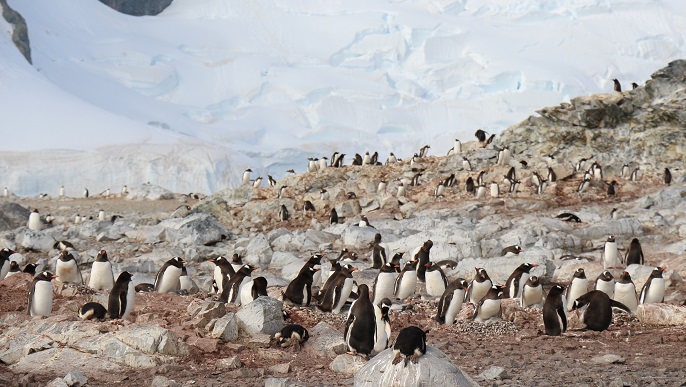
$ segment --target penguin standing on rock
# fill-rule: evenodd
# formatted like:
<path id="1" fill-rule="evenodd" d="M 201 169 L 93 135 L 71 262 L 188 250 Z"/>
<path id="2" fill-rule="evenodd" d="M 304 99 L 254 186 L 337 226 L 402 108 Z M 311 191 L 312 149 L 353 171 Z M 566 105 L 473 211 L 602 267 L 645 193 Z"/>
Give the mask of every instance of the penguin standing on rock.
<path id="1" fill-rule="evenodd" d="M 636 289 L 635 285 L 632 280 L 630 274 L 625 271 L 615 280 L 614 295 L 613 299 L 625 305 L 630 309 L 632 313 L 635 313 L 638 305 L 638 301 Z"/>
<path id="2" fill-rule="evenodd" d="M 449 285 L 444 292 L 439 301 L 437 314 L 435 320 L 442 324 L 450 325 L 453 324 L 457 315 L 461 309 L 469 283 L 464 278 L 458 278 L 449 284 Z"/>
<path id="3" fill-rule="evenodd" d="M 618 302 L 613 300 L 604 292 L 598 290 L 594 290 L 585 294 L 574 301 L 572 309 L 577 311 L 579 318 L 586 326 L 586 328 L 595 331 L 603 331 L 607 329 L 611 323 L 612 319 L 612 307 L 619 308 L 631 313 L 628 307 Z"/>
<path id="4" fill-rule="evenodd" d="M 338 224 L 338 217 L 337 212 L 335 208 L 332 208 L 330 212 L 330 214 L 329 218 L 330 224 Z"/>
<path id="5" fill-rule="evenodd" d="M 71 252 L 65 250 L 61 252 L 59 257 L 56 262 L 55 267 L 55 272 L 59 280 L 64 283 L 69 283 L 82 284 L 83 282 L 80 270 L 76 261 L 76 260 Z"/>
<path id="6" fill-rule="evenodd" d="M 375 337 L 374 352 L 379 353 L 388 348 L 388 344 L 391 336 L 391 324 L 389 315 L 392 304 L 391 300 L 387 298 L 384 298 L 379 305 L 374 304 L 375 314 L 375 322 L 376 328 Z"/>
<path id="7" fill-rule="evenodd" d="M 372 269 L 380 269 L 387 262 L 385 248 L 381 244 L 381 234 L 377 233 L 375 236 L 374 242 L 372 244 L 372 263 L 373 261 Z"/>
<path id="8" fill-rule="evenodd" d="M 156 278 L 154 285 L 155 292 L 164 293 L 178 292 L 180 289 L 180 276 L 181 276 L 183 267 L 186 261 L 179 257 L 174 257 L 166 262 L 158 272 Z"/>
<path id="9" fill-rule="evenodd" d="M 369 290 L 366 284 L 359 285 L 359 297 L 352 305 L 349 311 L 344 333 L 344 340 L 348 347 L 349 352 L 353 354 L 359 354 L 368 357 L 374 348 L 376 329 L 376 318 L 374 306 L 369 299 Z"/>
<path id="10" fill-rule="evenodd" d="M 656 267 L 651 273 L 650 277 L 648 278 L 641 291 L 639 300 L 640 304 L 660 303 L 664 303 L 665 281 L 663 277 L 663 273 L 666 269 L 666 267 Z"/>
<path id="11" fill-rule="evenodd" d="M 135 288 L 131 282 L 132 280 L 132 276 L 129 272 L 125 271 L 119 275 L 109 296 L 108 307 L 110 318 L 115 319 L 126 319 L 134 309 L 135 299 Z"/>
<path id="12" fill-rule="evenodd" d="M 112 267 L 105 250 L 100 250 L 95 260 L 92 265 L 90 277 L 88 286 L 93 289 L 100 290 L 107 290 L 112 289 L 114 282 Z"/>
<path id="13" fill-rule="evenodd" d="M 415 293 L 416 284 L 417 280 L 417 273 L 416 269 L 418 262 L 416 259 L 406 263 L 403 269 L 396 279 L 394 289 L 394 293 L 395 297 L 401 300 L 404 300 L 409 297 Z"/>
<path id="14" fill-rule="evenodd" d="M 311 267 L 317 269 L 321 269 L 321 259 L 327 255 L 322 253 L 323 254 L 313 254 L 301 269 L 302 272 L 307 267 Z M 312 286 L 317 287 L 321 287 L 322 281 L 321 273 L 319 270 L 314 273 Z"/>
<path id="15" fill-rule="evenodd" d="M 436 297 L 441 297 L 447 287 L 448 283 L 447 278 L 440 266 L 434 262 L 430 262 L 425 264 L 426 270 L 425 274 L 426 286 L 426 291 L 429 296 Z"/>
<path id="16" fill-rule="evenodd" d="M 572 280 L 570 284 L 566 290 L 567 310 L 571 310 L 573 306 L 574 301 L 579 297 L 587 293 L 588 287 L 588 281 L 586 277 L 585 272 L 583 268 L 580 268 L 575 271 Z"/>
<path id="17" fill-rule="evenodd" d="M 34 209 L 30 214 L 28 219 L 27 226 L 30 230 L 40 230 L 44 227 L 40 218 L 40 215 L 37 209 Z"/>
<path id="18" fill-rule="evenodd" d="M 613 275 L 609 271 L 605 270 L 597 277 L 594 286 L 594 290 L 598 290 L 603 292 L 607 294 L 610 298 L 614 298 L 615 280 Z"/>
<path id="19" fill-rule="evenodd" d="M 546 336 L 558 336 L 565 332 L 567 328 L 567 303 L 564 294 L 564 290 L 560 285 L 555 285 L 549 290 L 543 309 L 543 318 Z"/>
<path id="20" fill-rule="evenodd" d="M 224 285 L 228 282 L 229 278 L 235 274 L 235 270 L 229 261 L 223 256 L 220 256 L 215 259 L 211 259 L 210 262 L 214 263 L 215 267 L 213 273 L 213 287 L 214 293 L 218 293 L 221 294 L 223 289 Z"/>
<path id="21" fill-rule="evenodd" d="M 477 305 L 482 298 L 488 293 L 493 284 L 485 269 L 481 268 L 475 268 L 476 274 L 471 282 L 467 292 L 467 301 L 475 305 Z"/>
<path id="22" fill-rule="evenodd" d="M 424 331 L 416 326 L 412 326 L 402 329 L 399 333 L 393 348 L 395 355 L 392 364 L 397 364 L 404 360 L 405 368 L 410 360 L 413 364 L 417 364 L 421 356 L 426 353 L 426 336 L 428 331 Z"/>
<path id="23" fill-rule="evenodd" d="M 50 272 L 46 271 L 40 273 L 33 279 L 28 296 L 28 314 L 31 316 L 49 316 L 52 310 L 53 296 L 53 292 L 52 279 L 58 278 Z"/>
<path id="24" fill-rule="evenodd" d="M 324 294 L 320 304 L 318 306 L 320 310 L 327 312 L 329 311 L 335 314 L 338 314 L 350 296 L 353 289 L 354 281 L 352 273 L 357 269 L 348 265 L 346 265 L 340 270 L 333 281 Z"/>
<path id="25" fill-rule="evenodd" d="M 534 305 L 543 305 L 543 290 L 539 280 L 537 276 L 530 276 L 523 288 L 521 293 L 520 304 L 522 308 L 525 308 Z"/>
<path id="26" fill-rule="evenodd" d="M 637 264 L 644 265 L 644 257 L 641 246 L 640 242 L 637 238 L 633 238 L 627 251 L 625 255 L 625 262 L 627 266 L 633 264 Z"/>
<path id="27" fill-rule="evenodd" d="M 267 281 L 265 277 L 260 276 L 260 277 L 255 278 L 245 284 L 241 289 L 240 293 L 241 305 L 245 305 L 248 304 L 256 299 L 261 296 L 268 296 L 267 289 Z"/>
<path id="28" fill-rule="evenodd" d="M 281 204 L 278 216 L 280 221 L 288 221 L 290 217 L 289 212 L 286 206 Z"/>
<path id="29" fill-rule="evenodd" d="M 289 301 L 296 305 L 309 306 L 312 298 L 312 283 L 314 274 L 320 270 L 310 266 L 308 267 L 304 267 L 295 278 L 289 284 L 283 294 L 283 301 Z"/>

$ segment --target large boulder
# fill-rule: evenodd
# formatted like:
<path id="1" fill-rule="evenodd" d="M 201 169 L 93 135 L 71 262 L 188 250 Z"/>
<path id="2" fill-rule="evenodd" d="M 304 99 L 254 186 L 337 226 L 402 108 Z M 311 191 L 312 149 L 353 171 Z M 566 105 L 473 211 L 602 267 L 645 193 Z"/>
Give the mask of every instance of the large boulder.
<path id="1" fill-rule="evenodd" d="M 316 357 L 325 357 L 333 360 L 337 355 L 345 354 L 347 350 L 347 346 L 343 338 L 343 333 L 337 330 L 327 323 L 322 321 L 317 324 L 316 326 L 309 330 L 310 338 L 303 348 L 304 351 Z"/>
<path id="2" fill-rule="evenodd" d="M 28 250 L 33 250 L 45 252 L 52 250 L 55 242 L 54 238 L 44 231 L 31 230 L 27 228 L 22 228 L 18 233 L 16 239 L 16 244 Z"/>
<path id="3" fill-rule="evenodd" d="M 680 326 L 686 326 L 686 306 L 681 306 L 670 304 L 643 304 L 638 306 L 636 313 L 641 323 L 651 325 Z"/>
<path id="4" fill-rule="evenodd" d="M 174 198 L 174 194 L 170 191 L 158 186 L 147 183 L 139 185 L 128 187 L 128 193 L 126 197 L 127 200 L 166 200 Z"/>
<path id="5" fill-rule="evenodd" d="M 403 361 L 395 365 L 391 363 L 395 355 L 392 348 L 387 349 L 376 356 L 357 372 L 355 376 L 355 386 L 365 387 L 378 386 L 444 386 L 467 387 L 479 386 L 467 374 L 449 360 L 447 356 L 435 347 L 427 346 L 427 352 L 419 360 L 417 364 L 410 362 L 405 366 Z"/>
<path id="6" fill-rule="evenodd" d="M 159 224 L 165 228 L 167 241 L 174 245 L 179 246 L 209 245 L 229 238 L 229 232 L 211 216 L 206 214 L 198 213 L 182 218 L 176 218 L 165 220 Z"/>
<path id="7" fill-rule="evenodd" d="M 262 296 L 250 303 L 241 307 L 239 311 L 236 313 L 236 317 L 239 329 L 251 335 L 262 334 L 272 335 L 279 331 L 284 327 L 283 312 L 282 313 L 283 306 L 282 302 L 273 298 Z"/>
<path id="8" fill-rule="evenodd" d="M 28 209 L 16 203 L 5 203 L 0 206 L 0 231 L 6 231 L 15 229 L 26 225 L 31 211 Z"/>

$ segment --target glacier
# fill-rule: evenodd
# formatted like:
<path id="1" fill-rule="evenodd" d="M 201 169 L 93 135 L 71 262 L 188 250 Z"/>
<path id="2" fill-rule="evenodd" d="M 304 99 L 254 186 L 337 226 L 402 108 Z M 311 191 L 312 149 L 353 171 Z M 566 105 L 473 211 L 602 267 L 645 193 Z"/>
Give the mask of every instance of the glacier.
<path id="1" fill-rule="evenodd" d="M 94 0 L 8 0 L 9 5 L 26 18 L 34 65 L 28 64 L 11 42 L 11 26 L 0 18 L 0 184 L 18 195 L 56 194 L 62 184 L 69 196 L 79 196 L 85 186 L 95 192 L 148 182 L 179 192 L 213 192 L 239 184 L 243 170 L 251 166 L 254 175 L 281 177 L 289 167 L 302 173 L 309 157 L 329 156 L 335 150 L 350 154 L 378 151 L 382 160 L 391 152 L 408 158 L 424 144 L 432 145 L 430 154 L 445 154 L 455 138 L 471 141 L 477 127 L 496 134 L 545 106 L 554 105 L 579 95 L 612 91 L 612 78 L 619 78 L 625 88 L 648 79 L 650 74 L 672 60 L 686 57 L 686 8 L 680 0 L 651 1 L 578 0 L 541 2 L 532 0 L 477 1 L 431 1 L 365 0 L 333 1 L 263 0 L 250 1 L 176 0 L 158 16 L 135 17 L 121 14 Z"/>

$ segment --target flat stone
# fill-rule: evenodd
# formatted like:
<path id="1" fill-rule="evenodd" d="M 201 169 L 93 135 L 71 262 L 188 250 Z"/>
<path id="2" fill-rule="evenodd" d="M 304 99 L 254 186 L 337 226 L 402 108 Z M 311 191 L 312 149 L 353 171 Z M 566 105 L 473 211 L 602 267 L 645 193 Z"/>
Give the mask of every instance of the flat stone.
<path id="1" fill-rule="evenodd" d="M 234 355 L 229 357 L 219 359 L 216 364 L 217 369 L 222 370 L 231 370 L 236 369 L 242 367 L 242 364 L 238 355 Z"/>
<path id="2" fill-rule="evenodd" d="M 479 378 L 485 380 L 500 380 L 505 379 L 507 375 L 505 369 L 502 367 L 496 366 L 492 366 L 482 372 L 478 377 Z"/>
<path id="3" fill-rule="evenodd" d="M 310 334 L 310 338 L 307 343 L 303 347 L 303 351 L 311 354 L 317 357 L 326 357 L 330 359 L 334 359 L 338 355 L 346 353 L 347 349 L 347 345 L 343 339 L 343 334 L 325 322 L 319 322 L 316 326 L 308 330 Z"/>
<path id="4" fill-rule="evenodd" d="M 220 339 L 225 342 L 233 341 L 238 338 L 238 326 L 236 317 L 234 313 L 229 313 L 215 321 L 214 326 L 210 335 L 212 338 L 216 338 Z"/>
<path id="5" fill-rule="evenodd" d="M 686 307 L 670 304 L 659 303 L 657 304 L 643 304 L 638 306 L 636 313 L 637 316 L 642 323 L 650 325 L 677 326 L 686 326 Z"/>
<path id="6" fill-rule="evenodd" d="M 361 357 L 348 354 L 341 354 L 336 357 L 330 364 L 329 368 L 334 371 L 340 373 L 347 375 L 352 376 L 356 373 L 366 364 L 366 360 Z"/>
<path id="7" fill-rule="evenodd" d="M 286 374 L 290 372 L 291 368 L 291 364 L 289 361 L 288 363 L 284 363 L 275 365 L 268 368 L 269 371 L 274 374 Z"/>
<path id="8" fill-rule="evenodd" d="M 82 371 L 77 370 L 71 371 L 63 378 L 66 384 L 71 387 L 79 387 L 87 385 L 88 379 L 86 375 Z"/>
<path id="9" fill-rule="evenodd" d="M 600 364 L 622 364 L 626 362 L 625 358 L 621 356 L 614 354 L 608 354 L 604 355 L 598 356 L 591 358 L 592 362 Z"/>

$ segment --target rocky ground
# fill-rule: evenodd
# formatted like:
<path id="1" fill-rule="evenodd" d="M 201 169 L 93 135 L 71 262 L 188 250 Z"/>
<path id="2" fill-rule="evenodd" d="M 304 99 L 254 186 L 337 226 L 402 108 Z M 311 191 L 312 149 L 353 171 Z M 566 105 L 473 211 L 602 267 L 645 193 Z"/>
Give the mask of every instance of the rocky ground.
<path id="1" fill-rule="evenodd" d="M 206 197 L 173 194 L 151 185 L 131 186 L 129 196 L 116 195 L 85 198 L 0 198 L 0 245 L 19 251 L 11 259 L 53 267 L 58 239 L 74 243 L 85 278 L 99 249 L 106 249 L 117 274 L 125 269 L 133 273 L 135 283 L 151 282 L 162 263 L 176 255 L 186 258 L 189 274 L 202 290 L 193 294 L 138 293 L 134 313 L 125 321 L 79 321 L 76 310 L 90 300 L 106 304 L 107 294 L 54 281 L 55 297 L 52 317 L 31 318 L 25 314 L 29 275 L 16 275 L 0 281 L 0 385 L 61 385 L 86 376 L 88 385 L 350 385 L 364 361 L 346 356 L 342 338 L 345 315 L 324 314 L 313 307 L 283 307 L 289 316 L 285 323 L 298 323 L 308 328 L 312 337 L 299 353 L 272 346 L 269 334 L 284 323 L 278 297 L 312 252 L 321 251 L 335 257 L 344 247 L 359 253 L 355 281 L 371 285 L 377 271 L 370 269 L 370 243 L 378 231 L 389 256 L 402 250 L 408 258 L 427 240 L 432 240 L 431 260 L 455 260 L 458 266 L 446 274 L 451 278 L 472 278 L 475 267 L 484 267 L 496 283 L 504 283 L 511 272 L 524 261 L 539 264 L 531 273 L 540 277 L 547 290 L 552 284 L 567 284 L 576 268 L 583 267 L 591 284 L 601 271 L 600 250 L 608 235 L 616 235 L 623 253 L 633 237 L 640 238 L 647 263 L 610 270 L 616 276 L 626 269 L 640 289 L 654 266 L 668 266 L 665 305 L 640 307 L 636 315 L 615 315 L 611 328 L 602 333 L 585 331 L 573 317 L 570 331 L 560 337 L 545 337 L 539 308 L 520 309 L 512 300 L 503 300 L 503 321 L 480 324 L 467 320 L 471 306 L 465 306 L 456 325 L 446 326 L 435 323 L 436 301 L 419 295 L 405 303 L 396 302 L 391 313 L 393 335 L 410 324 L 429 329 L 428 344 L 445 353 L 450 360 L 481 385 L 535 385 L 680 386 L 686 379 L 686 284 L 686 208 L 681 115 L 673 106 L 686 106 L 684 92 L 686 65 L 680 61 L 659 72 L 641 89 L 620 94 L 590 96 L 559 107 L 545 109 L 541 115 L 512 128 L 486 148 L 477 142 L 464 143 L 461 156 L 425 156 L 412 165 L 408 159 L 388 166 L 350 166 L 288 176 L 277 183 L 288 187 L 280 199 L 275 188 L 241 187 Z M 207 260 L 236 252 L 259 269 L 253 275 L 268 278 L 270 297 L 256 310 L 213 302 L 216 296 L 209 293 L 213 265 Z M 464 190 L 465 180 L 483 171 L 486 182 L 499 181 L 513 165 L 521 182 L 519 191 L 478 199 Z M 584 171 L 595 158 L 603 165 L 605 175 L 584 192 L 576 192 Z M 31 208 L 54 218 L 51 226 L 36 232 L 24 227 Z M 539 195 L 532 180 L 533 171 L 547 177 L 548 166 L 559 176 Z M 437 184 L 454 172 L 459 183 L 437 199 L 433 194 Z M 408 186 L 406 198 L 394 196 L 401 179 L 411 179 L 419 173 L 420 186 Z M 504 165 L 495 165 L 497 148 L 511 143 L 512 159 Z M 641 170 L 639 181 L 630 181 L 620 173 L 623 163 Z M 501 249 L 519 243 L 525 250 L 517 256 L 500 257 Z M 582 223 L 569 223 L 555 217 L 565 211 L 578 215 Z M 651 128 L 672 139 L 666 145 L 649 137 Z M 303 215 L 303 201 L 311 199 L 317 211 Z M 292 218 L 280 222 L 277 211 L 284 204 Z M 607 183 L 618 181 L 617 196 L 607 196 Z M 360 215 L 365 214 L 375 228 L 358 227 Z M 328 215 L 335 207 L 341 224 L 329 224 Z M 582 158 L 590 159 L 583 170 L 575 173 L 574 165 Z M 664 184 L 664 167 L 672 169 L 672 185 Z M 462 170 L 462 155 L 472 161 L 473 171 Z M 605 144 L 620 138 L 628 141 L 609 149 Z M 389 182 L 385 193 L 377 189 L 380 180 Z M 107 215 L 103 222 L 96 219 L 100 209 Z M 643 153 L 630 145 L 640 140 Z M 320 198 L 322 188 L 328 191 L 330 199 Z M 78 213 L 86 219 L 78 224 L 73 220 Z M 554 161 L 544 156 L 556 153 Z"/>

